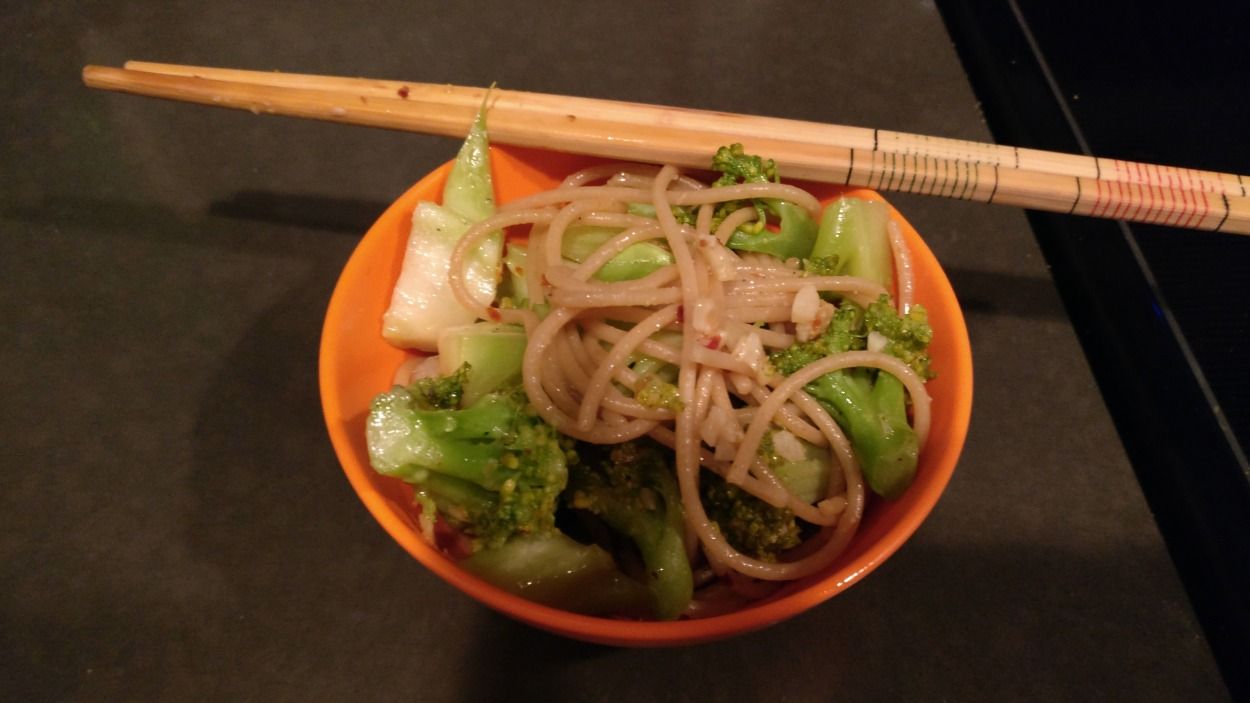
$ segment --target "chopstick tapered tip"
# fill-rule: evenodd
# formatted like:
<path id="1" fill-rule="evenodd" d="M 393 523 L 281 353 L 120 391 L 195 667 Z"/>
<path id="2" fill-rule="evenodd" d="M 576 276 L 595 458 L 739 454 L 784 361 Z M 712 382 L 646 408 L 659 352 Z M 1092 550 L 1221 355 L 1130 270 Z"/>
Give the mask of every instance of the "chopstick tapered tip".
<path id="1" fill-rule="evenodd" d="M 99 77 L 102 70 L 106 68 L 98 65 L 87 65 L 83 67 L 81 74 L 83 82 L 87 87 L 97 87 L 99 84 Z"/>

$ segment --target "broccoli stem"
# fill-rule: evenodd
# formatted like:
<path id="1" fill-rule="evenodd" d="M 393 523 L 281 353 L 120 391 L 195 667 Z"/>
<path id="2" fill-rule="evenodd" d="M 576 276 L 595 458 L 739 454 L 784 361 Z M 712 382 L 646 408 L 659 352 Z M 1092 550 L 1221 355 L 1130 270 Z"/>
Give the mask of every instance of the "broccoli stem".
<path id="1" fill-rule="evenodd" d="M 774 200 L 766 200 L 766 205 L 780 216 L 780 224 L 777 232 L 762 228 L 757 232 L 751 232 L 741 229 L 737 230 L 730 237 L 726 245 L 731 249 L 768 254 L 783 260 L 794 258 L 805 258 L 810 256 L 817 237 L 817 225 L 804 209 L 789 202 Z"/>
<path id="2" fill-rule="evenodd" d="M 584 460 L 570 467 L 569 486 L 566 501 L 571 508 L 588 512 L 596 517 L 612 531 L 629 540 L 636 546 L 646 571 L 645 580 L 653 598 L 655 618 L 673 619 L 680 615 L 693 597 L 693 577 L 684 544 L 684 520 L 679 489 L 671 468 L 656 445 L 641 440 L 617 445 L 606 451 L 589 446 L 582 452 Z"/>
<path id="3" fill-rule="evenodd" d="M 672 264 L 674 260 L 671 252 L 665 247 L 650 241 L 633 243 L 612 258 L 594 273 L 594 279 L 610 282 L 617 282 L 641 278 L 664 266 Z M 580 263 L 613 237 L 621 233 L 621 229 L 586 225 L 576 225 L 568 228 L 562 240 L 562 256 Z"/>
<path id="4" fill-rule="evenodd" d="M 444 185 L 442 205 L 471 222 L 478 222 L 495 213 L 495 205 L 485 107 L 483 103 L 460 150 Z"/>
<path id="5" fill-rule="evenodd" d="M 614 531 L 631 540 L 637 547 L 647 572 L 647 582 L 654 599 L 656 616 L 661 619 L 672 619 L 678 616 L 689 602 L 693 588 L 692 576 L 680 529 L 674 529 L 673 521 L 666 518 L 660 520 L 627 504 L 605 500 L 599 504 L 598 517 Z M 680 520 L 680 508 L 677 513 Z"/>
<path id="6" fill-rule="evenodd" d="M 649 613 L 651 596 L 646 588 L 620 571 L 609 554 L 597 545 L 583 545 L 557 531 L 546 534 L 518 537 L 497 548 L 479 551 L 460 563 L 467 570 L 510 592 L 536 602 L 574 612 L 595 615 L 621 615 L 641 617 Z"/>
<path id="7" fill-rule="evenodd" d="M 918 439 L 907 418 L 905 388 L 898 379 L 886 372 L 877 372 L 874 383 L 871 378 L 872 372 L 865 370 L 825 373 L 804 388 L 828 409 L 849 437 L 860 461 L 865 480 L 873 491 L 886 498 L 898 498 L 914 479 L 919 452 Z"/>
<path id="8" fill-rule="evenodd" d="M 810 256 L 814 259 L 836 257 L 838 274 L 857 276 L 877 282 L 888 290 L 893 288 L 893 256 L 886 227 L 890 213 L 884 203 L 851 197 L 842 197 L 825 208 Z"/>

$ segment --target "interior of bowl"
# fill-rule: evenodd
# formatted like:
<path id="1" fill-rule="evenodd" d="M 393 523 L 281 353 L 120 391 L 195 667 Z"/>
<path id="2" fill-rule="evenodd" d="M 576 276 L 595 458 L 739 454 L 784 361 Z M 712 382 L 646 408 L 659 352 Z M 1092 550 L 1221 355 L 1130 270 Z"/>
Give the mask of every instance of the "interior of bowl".
<path id="1" fill-rule="evenodd" d="M 401 265 L 412 212 L 419 200 L 438 200 L 449 166 L 444 165 L 416 184 L 390 206 L 359 243 L 340 276 L 327 310 L 320 350 L 320 390 L 327 427 L 337 455 L 350 482 L 371 514 L 403 548 L 434 573 L 484 604 L 517 619 L 562 635 L 605 644 L 639 646 L 683 644 L 711 640 L 765 627 L 810 608 L 855 583 L 892 554 L 914 532 L 936 502 L 951 477 L 965 438 L 971 408 L 972 380 L 971 356 L 965 323 L 950 284 L 930 250 L 897 211 L 892 212 L 912 249 L 916 277 L 915 299 L 927 308 L 934 334 L 931 352 L 936 377 L 927 384 L 932 397 L 932 427 L 913 486 L 898 501 L 870 500 L 861 527 L 845 553 L 826 571 L 792 583 L 770 598 L 733 613 L 705 619 L 670 622 L 642 622 L 584 616 L 539 605 L 503 591 L 463 571 L 419 536 L 411 486 L 376 473 L 370 468 L 365 440 L 365 419 L 373 396 L 390 387 L 394 372 L 408 355 L 383 341 L 380 324 Z M 540 150 L 492 147 L 493 173 L 500 203 L 555 186 L 566 174 L 602 160 Z M 823 200 L 845 193 L 883 199 L 873 192 L 819 184 L 801 184 Z"/>

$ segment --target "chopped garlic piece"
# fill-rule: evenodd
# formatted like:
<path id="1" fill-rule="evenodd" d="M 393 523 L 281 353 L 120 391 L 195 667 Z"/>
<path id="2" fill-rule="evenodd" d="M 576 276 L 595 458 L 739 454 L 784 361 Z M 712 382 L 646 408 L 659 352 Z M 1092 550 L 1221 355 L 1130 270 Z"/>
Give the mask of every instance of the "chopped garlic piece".
<path id="1" fill-rule="evenodd" d="M 700 235 L 698 242 L 698 247 L 703 254 L 717 280 L 722 281 L 736 280 L 738 274 L 738 257 L 718 241 L 713 235 Z"/>
<path id="2" fill-rule="evenodd" d="M 807 453 L 802 443 L 797 437 L 787 430 L 779 430 L 773 433 L 772 438 L 774 448 L 779 456 L 789 461 L 801 461 L 807 458 Z"/>
<path id="3" fill-rule="evenodd" d="M 886 336 L 874 330 L 868 333 L 866 342 L 868 351 L 877 352 L 883 351 L 889 341 Z"/>
<path id="4" fill-rule="evenodd" d="M 719 320 L 719 312 L 712 299 L 700 299 L 694 304 L 691 319 L 691 323 L 694 330 L 705 336 L 711 336 L 717 332 L 716 327 Z"/>

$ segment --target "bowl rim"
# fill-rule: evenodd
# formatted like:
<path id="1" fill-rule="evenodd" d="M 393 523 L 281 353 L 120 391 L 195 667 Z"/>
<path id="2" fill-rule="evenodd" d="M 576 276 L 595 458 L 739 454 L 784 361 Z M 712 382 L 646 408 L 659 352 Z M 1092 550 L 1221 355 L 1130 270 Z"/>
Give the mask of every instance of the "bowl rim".
<path id="1" fill-rule="evenodd" d="M 397 513 L 392 500 L 379 491 L 373 480 L 398 480 L 372 474 L 372 468 L 360 465 L 347 430 L 338 392 L 338 351 L 335 334 L 340 320 L 346 319 L 346 288 L 370 262 L 365 261 L 366 247 L 382 225 L 399 215 L 408 218 L 420 195 L 442 184 L 451 165 L 450 160 L 420 179 L 387 207 L 357 244 L 340 273 L 328 304 L 320 341 L 318 378 L 322 407 L 330 439 L 343 472 L 370 514 L 401 547 L 444 581 L 496 611 L 539 628 L 576 639 L 617 646 L 669 646 L 710 641 L 761 629 L 806 611 L 857 583 L 894 554 L 918 529 L 947 488 L 965 441 L 971 415 L 973 368 L 966 322 L 948 278 L 938 262 L 935 289 L 949 315 L 947 335 L 952 335 L 950 370 L 965 383 L 953 383 L 952 411 L 948 414 L 949 432 L 924 494 L 874 542 L 874 547 L 832 571 L 808 578 L 813 581 L 792 591 L 733 612 L 708 618 L 671 621 L 639 621 L 582 615 L 535 603 L 499 588 L 459 568 L 453 561 L 424 541 L 413 528 L 412 521 Z M 571 156 L 537 149 L 491 145 L 497 191 L 500 183 L 500 164 L 515 161 L 523 165 L 555 155 Z M 878 193 L 865 189 L 840 189 L 847 194 L 870 195 L 886 203 L 913 251 L 937 263 L 932 251 L 906 219 Z M 610 161 L 588 157 L 571 157 L 588 164 Z M 826 185 L 789 181 L 801 186 L 830 187 Z"/>

